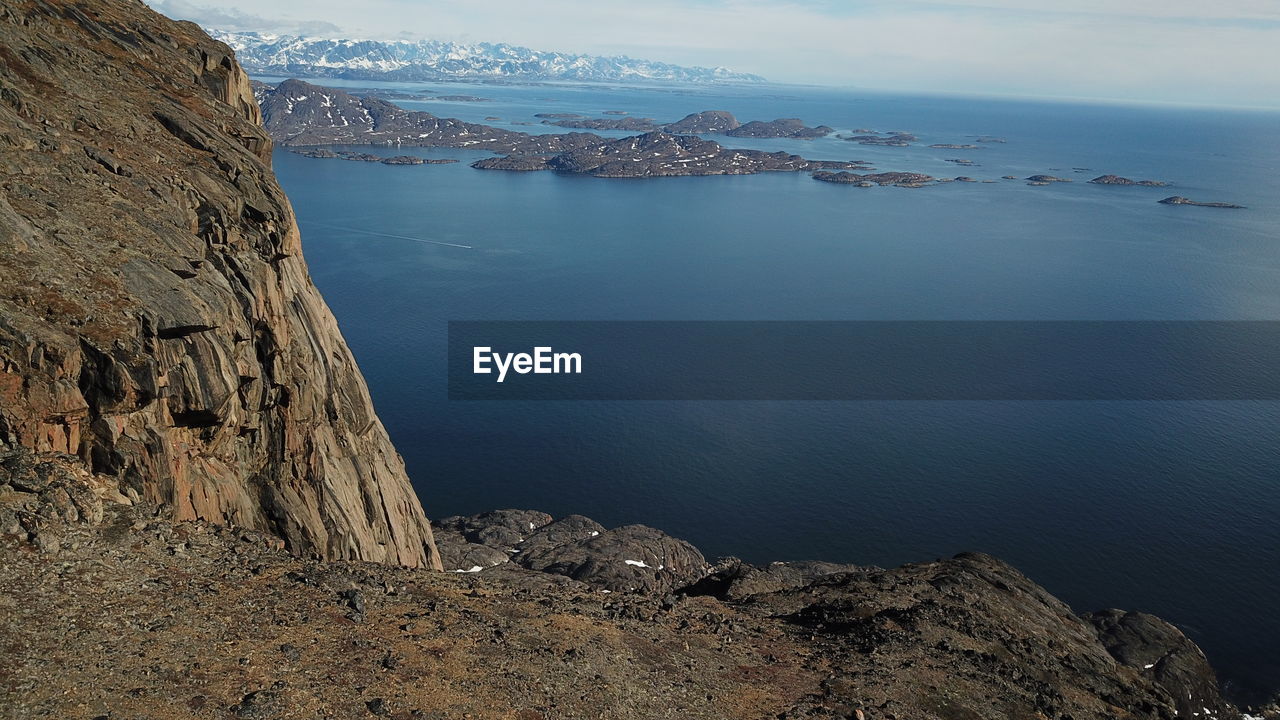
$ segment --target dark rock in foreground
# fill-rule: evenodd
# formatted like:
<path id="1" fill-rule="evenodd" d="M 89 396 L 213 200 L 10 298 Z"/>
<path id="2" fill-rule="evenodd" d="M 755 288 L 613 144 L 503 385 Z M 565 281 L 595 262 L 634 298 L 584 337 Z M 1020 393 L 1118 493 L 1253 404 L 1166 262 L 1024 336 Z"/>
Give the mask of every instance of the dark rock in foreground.
<path id="1" fill-rule="evenodd" d="M 206 709 L 230 708 L 236 717 L 362 717 L 371 712 L 396 717 L 606 717 L 631 720 L 665 717 L 717 720 L 752 718 L 958 718 L 1237 719 L 1198 649 L 1174 627 L 1148 616 L 1109 610 L 1082 618 L 1007 564 L 978 553 L 891 569 L 812 562 L 752 566 L 730 558 L 709 569 L 695 547 L 650 528 L 635 525 L 609 530 L 584 517 L 510 509 L 439 520 L 434 527 L 441 551 L 460 572 L 438 573 L 367 563 L 314 561 L 291 557 L 271 535 L 199 522 L 174 522 L 166 509 L 125 500 L 63 501 L 94 493 L 87 477 L 57 470 L 58 457 L 21 454 L 0 460 L 0 508 L 16 508 L 16 538 L 0 533 L 0 581 L 10 601 L 0 616 L 0 640 L 8 650 L 0 701 L 16 717 L 204 717 Z"/>
<path id="2" fill-rule="evenodd" d="M 438 531 L 437 541 L 446 570 L 457 572 L 480 572 L 509 562 L 530 570 L 565 576 L 604 590 L 619 592 L 667 592 L 696 582 L 706 574 L 708 567 L 705 559 L 692 545 L 645 526 L 631 525 L 610 530 L 585 517 L 573 515 L 555 521 L 547 514 L 534 511 L 500 510 L 474 516 L 444 518 L 433 525 Z"/>
<path id="3" fill-rule="evenodd" d="M 1158 201 L 1159 203 L 1169 205 L 1186 205 L 1202 207 L 1240 209 L 1245 209 L 1245 206 L 1224 202 L 1203 202 L 1195 201 L 1185 197 L 1179 196 L 1172 196 Z"/>
<path id="4" fill-rule="evenodd" d="M 1083 615 L 1095 628 L 1103 644 L 1117 661 L 1152 679 L 1173 696 L 1180 717 L 1230 717 L 1234 710 L 1223 701 L 1215 674 L 1200 648 L 1174 626 L 1149 614 L 1110 609 Z"/>
<path id="5" fill-rule="evenodd" d="M 1107 174 L 1095 178 L 1087 182 L 1094 184 L 1107 185 L 1134 186 L 1155 187 L 1163 187 L 1168 185 L 1169 183 L 1161 181 L 1149 180 L 1140 180 L 1136 181 L 1131 179 L 1111 174 Z M 1083 171 L 1082 168 L 1077 171 Z"/>

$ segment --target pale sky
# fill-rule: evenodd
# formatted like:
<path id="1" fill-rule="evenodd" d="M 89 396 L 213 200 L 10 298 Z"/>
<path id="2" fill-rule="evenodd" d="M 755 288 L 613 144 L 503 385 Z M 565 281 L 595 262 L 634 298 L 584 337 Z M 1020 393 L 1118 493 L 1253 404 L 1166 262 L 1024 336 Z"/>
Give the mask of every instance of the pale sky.
<path id="1" fill-rule="evenodd" d="M 888 90 L 1087 98 L 1280 108 L 1280 0 L 796 0 L 777 2 L 758 0 L 201 0 L 147 0 L 154 7 L 174 17 L 224 29 L 298 33 L 326 37 L 506 42 L 542 50 L 637 57 L 686 65 L 721 66 L 765 76 L 768 80 Z"/>

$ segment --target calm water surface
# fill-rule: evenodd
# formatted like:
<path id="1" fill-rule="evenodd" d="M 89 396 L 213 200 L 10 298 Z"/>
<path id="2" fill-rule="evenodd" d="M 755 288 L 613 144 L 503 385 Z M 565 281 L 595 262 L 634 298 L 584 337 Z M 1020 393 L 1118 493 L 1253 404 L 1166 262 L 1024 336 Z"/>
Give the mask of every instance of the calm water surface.
<path id="1" fill-rule="evenodd" d="M 1280 689 L 1280 405 L 1273 403 L 450 403 L 446 398 L 444 345 L 447 320 L 532 319 L 937 320 L 1280 319 L 1280 114 L 855 94 L 799 88 L 748 90 L 631 89 L 590 86 L 405 86 L 485 96 L 486 103 L 406 102 L 412 108 L 541 133 L 534 113 L 621 110 L 669 121 L 703 109 L 728 109 L 744 120 L 799 116 L 810 125 L 914 131 L 923 142 L 911 148 L 871 148 L 837 140 L 725 140 L 735 146 L 784 149 L 814 158 L 873 160 L 878 168 L 987 179 L 1052 172 L 1076 183 L 1032 188 L 1020 182 L 864 189 L 815 182 L 803 174 L 622 180 L 476 171 L 466 164 L 486 153 L 451 150 L 378 150 L 460 159 L 457 165 L 397 167 L 275 154 L 276 169 L 297 210 L 310 266 L 366 373 L 376 404 L 432 517 L 512 506 L 588 515 L 608 525 L 640 522 L 690 540 L 710 556 L 733 554 L 752 561 L 818 559 L 888 566 L 978 549 L 1008 560 L 1079 610 L 1116 606 L 1153 612 L 1176 623 L 1203 646 L 1239 698 Z M 1102 172 L 1172 181 L 1174 188 L 1098 187 L 1082 182 Z M 1155 200 L 1173 194 L 1249 205 L 1246 212 L 1161 206 Z M 976 134 L 1007 138 L 976 151 L 928 149 L 930 143 L 966 143 Z M 962 169 L 944 160 L 968 156 L 982 166 Z"/>

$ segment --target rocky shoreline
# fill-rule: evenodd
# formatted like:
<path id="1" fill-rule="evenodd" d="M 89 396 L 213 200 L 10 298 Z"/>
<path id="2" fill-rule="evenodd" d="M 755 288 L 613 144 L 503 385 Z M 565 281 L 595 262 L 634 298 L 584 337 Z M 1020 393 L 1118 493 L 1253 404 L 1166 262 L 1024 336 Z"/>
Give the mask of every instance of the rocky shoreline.
<path id="1" fill-rule="evenodd" d="M 96 716 L 309 718 L 312 708 L 347 716 L 445 717 L 583 717 L 600 712 L 615 718 L 987 718 L 1068 717 L 1237 720 L 1246 717 L 1222 699 L 1213 671 L 1198 648 L 1177 629 L 1153 616 L 1111 609 L 1078 615 L 1008 565 L 976 553 L 891 569 L 820 562 L 749 564 L 732 557 L 710 562 L 691 544 L 642 525 L 607 528 L 583 516 L 554 517 L 534 510 L 499 510 L 432 523 L 445 573 L 374 564 L 300 559 L 272 534 L 200 521 L 178 522 L 168 508 L 105 494 L 75 470 L 76 458 L 0 447 L 0 547 L 10 560 L 0 566 L 6 612 L 0 614 L 0 641 L 12 649 L 5 701 L 22 717 L 66 715 L 74 707 Z M 1280 718 L 1280 707 L 1255 710 L 1260 718 Z"/>

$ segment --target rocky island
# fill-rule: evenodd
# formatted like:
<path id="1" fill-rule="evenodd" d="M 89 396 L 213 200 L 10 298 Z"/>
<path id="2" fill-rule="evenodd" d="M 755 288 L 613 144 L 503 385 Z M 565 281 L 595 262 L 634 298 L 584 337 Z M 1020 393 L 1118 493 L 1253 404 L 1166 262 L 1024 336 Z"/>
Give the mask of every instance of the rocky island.
<path id="1" fill-rule="evenodd" d="M 1093 178 L 1088 182 L 1092 184 L 1126 186 L 1160 187 L 1166 187 L 1169 183 L 1161 181 L 1149 180 L 1134 180 L 1112 174 L 1108 174 Z M 1077 168 L 1076 171 L 1081 172 L 1088 170 L 1083 168 Z"/>
<path id="2" fill-rule="evenodd" d="M 753 565 L 729 558 L 710 562 L 692 545 L 645 526 L 604 527 L 586 518 L 512 509 L 428 522 L 334 319 L 309 277 L 294 212 L 270 168 L 272 142 L 246 76 L 228 47 L 133 0 L 83 0 L 75 5 L 24 1 L 0 10 L 0 168 L 0 522 L 0 647 L 5 648 L 0 707 L 14 718 L 570 718 L 813 718 L 1237 720 L 1202 652 L 1177 628 L 1151 616 L 1118 610 L 1078 614 L 1006 563 L 976 553 L 889 569 L 817 562 Z M 423 145 L 556 148 L 560 161 L 594 173 L 628 154 L 598 137 L 532 140 L 319 90 L 328 105 L 302 93 L 273 96 L 278 137 L 392 139 L 419 132 Z M 757 163 L 764 169 L 802 167 L 797 156 L 751 157 L 696 138 L 656 134 L 626 141 L 651 143 L 671 161 Z M 328 123 L 322 133 L 281 117 L 288 104 Z"/>
<path id="3" fill-rule="evenodd" d="M 1158 201 L 1160 204 L 1171 205 L 1184 205 L 1215 208 L 1238 209 L 1246 209 L 1245 206 L 1226 202 L 1203 202 L 1192 200 L 1188 198 L 1180 196 L 1171 196 Z"/>
<path id="4" fill-rule="evenodd" d="M 694 113 L 676 122 L 660 124 L 651 118 L 621 117 L 607 118 L 586 118 L 577 116 L 542 122 L 560 127 L 576 129 L 633 131 L 645 133 L 659 131 L 675 134 L 722 134 L 732 137 L 809 139 L 830 135 L 834 130 L 828 126 L 808 127 L 801 120 L 796 118 L 740 123 L 730 112 L 713 110 Z M 553 117 L 549 113 L 538 117 Z"/>
<path id="5" fill-rule="evenodd" d="M 876 134 L 868 134 L 854 135 L 844 139 L 864 145 L 895 147 L 908 147 L 919 139 L 911 133 L 896 131 L 883 136 Z"/>
<path id="6" fill-rule="evenodd" d="M 845 171 L 839 172 L 831 172 L 821 171 L 813 174 L 813 179 L 825 182 L 841 184 L 851 184 L 863 187 L 882 186 L 891 185 L 901 187 L 917 188 L 934 181 L 934 177 L 920 173 L 904 172 L 890 172 L 859 174 Z"/>
<path id="7" fill-rule="evenodd" d="M 637 136 L 612 140 L 599 139 L 597 143 L 551 156 L 518 154 L 476 161 L 472 166 L 479 169 L 516 170 L 521 171 L 548 170 L 610 178 L 687 176 L 696 175 L 738 175 L 765 172 L 791 172 L 831 168 L 862 169 L 866 164 L 854 161 L 813 161 L 790 153 L 725 148 L 717 142 L 690 135 L 675 135 L 659 131 Z"/>
<path id="8" fill-rule="evenodd" d="M 362 153 L 351 151 L 333 151 L 321 148 L 313 149 L 296 149 L 292 151 L 296 154 L 311 158 L 324 159 L 343 159 L 353 161 L 374 162 L 391 165 L 449 164 L 456 163 L 457 159 L 435 158 L 425 158 L 407 155 L 401 155 L 385 157 L 367 153 Z"/>

